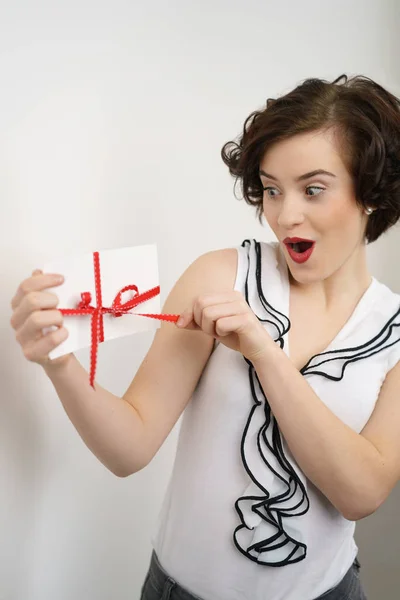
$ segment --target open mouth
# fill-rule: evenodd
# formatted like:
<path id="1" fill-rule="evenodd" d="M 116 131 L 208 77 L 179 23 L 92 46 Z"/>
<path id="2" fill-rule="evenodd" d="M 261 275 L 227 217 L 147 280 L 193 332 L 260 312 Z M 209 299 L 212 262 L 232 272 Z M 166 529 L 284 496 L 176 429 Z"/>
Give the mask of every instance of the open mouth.
<path id="1" fill-rule="evenodd" d="M 296 243 L 288 243 L 287 245 L 291 247 L 296 252 L 301 254 L 308 250 L 308 249 L 312 247 L 313 243 L 314 242 L 298 242 Z"/>

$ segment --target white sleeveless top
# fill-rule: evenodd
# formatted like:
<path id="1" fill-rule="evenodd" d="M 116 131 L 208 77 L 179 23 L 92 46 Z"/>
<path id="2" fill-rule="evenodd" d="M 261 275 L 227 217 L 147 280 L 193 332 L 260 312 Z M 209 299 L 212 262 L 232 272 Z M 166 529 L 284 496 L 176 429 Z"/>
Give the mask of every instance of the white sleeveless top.
<path id="1" fill-rule="evenodd" d="M 180 585 L 203 600 L 312 600 L 338 584 L 351 565 L 358 551 L 354 538 L 355 522 L 346 520 L 329 501 L 303 474 L 279 430 L 251 363 L 239 353 L 217 342 L 196 388 L 183 414 L 174 466 L 152 541 L 161 565 Z M 374 278 L 350 318 L 325 351 L 311 358 L 300 371 L 321 400 L 331 411 L 356 432 L 360 432 L 370 417 L 386 374 L 400 358 L 400 296 Z M 239 260 L 234 289 L 242 292 L 248 303 L 275 341 L 288 355 L 289 303 L 289 281 L 286 260 L 279 244 L 245 240 L 238 248 Z"/>

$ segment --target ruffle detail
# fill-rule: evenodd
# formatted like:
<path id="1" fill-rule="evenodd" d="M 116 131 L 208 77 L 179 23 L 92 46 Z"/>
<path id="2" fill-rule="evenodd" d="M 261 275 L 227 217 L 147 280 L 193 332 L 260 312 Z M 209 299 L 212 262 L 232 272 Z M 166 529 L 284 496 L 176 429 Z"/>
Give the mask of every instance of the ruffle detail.
<path id="1" fill-rule="evenodd" d="M 249 559 L 261 565 L 280 567 L 304 560 L 307 555 L 307 544 L 301 525 L 302 516 L 308 512 L 310 504 L 307 492 L 307 482 L 303 473 L 288 460 L 284 453 L 280 431 L 252 364 L 243 356 L 248 366 L 250 388 L 254 403 L 250 411 L 241 440 L 241 459 L 251 482 L 234 504 L 241 523 L 233 531 L 233 541 L 238 550 Z M 376 336 L 361 345 L 329 351 L 313 356 L 299 372 L 304 375 L 318 375 L 337 381 L 343 378 L 346 367 L 353 362 L 365 359 L 400 342 L 400 307 Z M 245 284 L 245 299 L 259 320 L 265 323 L 275 342 L 284 348 L 284 336 L 290 328 L 290 319 L 267 302 L 262 290 L 261 255 L 260 243 L 255 240 L 244 240 L 241 246 L 247 248 L 248 266 Z M 258 313 L 260 307 L 252 307 L 249 301 L 249 277 L 254 278 L 257 288 L 257 301 L 264 313 L 262 318 Z"/>

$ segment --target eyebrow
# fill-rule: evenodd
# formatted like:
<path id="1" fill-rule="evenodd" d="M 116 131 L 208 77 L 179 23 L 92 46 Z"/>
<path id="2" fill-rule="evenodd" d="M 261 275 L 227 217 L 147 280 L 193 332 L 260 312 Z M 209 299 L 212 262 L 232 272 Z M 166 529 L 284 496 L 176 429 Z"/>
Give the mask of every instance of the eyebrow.
<path id="1" fill-rule="evenodd" d="M 296 182 L 301 181 L 317 175 L 328 175 L 333 177 L 337 176 L 332 173 L 322 169 L 318 169 L 304 174 L 296 178 Z M 265 172 L 264 170 L 260 169 L 259 174 L 273 180 L 277 181 L 279 180 L 275 177 Z"/>

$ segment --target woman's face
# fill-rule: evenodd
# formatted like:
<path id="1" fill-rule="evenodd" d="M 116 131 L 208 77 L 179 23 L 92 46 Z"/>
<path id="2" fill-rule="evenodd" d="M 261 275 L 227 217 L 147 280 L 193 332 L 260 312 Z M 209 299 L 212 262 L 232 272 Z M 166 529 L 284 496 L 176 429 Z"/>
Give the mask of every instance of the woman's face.
<path id="1" fill-rule="evenodd" d="M 280 242 L 292 275 L 295 279 L 304 283 L 309 283 L 326 279 L 353 257 L 356 265 L 360 248 L 365 248 L 364 236 L 368 217 L 355 201 L 353 182 L 340 156 L 333 130 L 299 134 L 287 140 L 277 143 L 266 152 L 260 163 L 260 178 L 264 189 L 263 204 L 263 213 L 269 225 Z M 313 252 L 305 263 L 299 264 L 293 261 L 283 241 L 287 237 L 296 237 L 305 238 L 316 242 Z M 321 169 L 333 174 L 318 174 L 299 180 L 302 175 Z"/>

